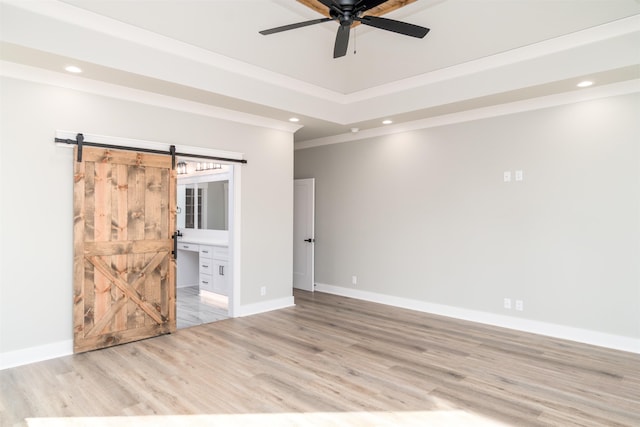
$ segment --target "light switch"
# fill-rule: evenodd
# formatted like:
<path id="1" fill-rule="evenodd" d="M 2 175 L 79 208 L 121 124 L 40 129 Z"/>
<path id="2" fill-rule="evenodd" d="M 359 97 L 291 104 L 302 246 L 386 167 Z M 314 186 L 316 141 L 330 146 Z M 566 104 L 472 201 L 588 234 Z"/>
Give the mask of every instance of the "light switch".
<path id="1" fill-rule="evenodd" d="M 504 174 L 504 182 L 510 182 L 511 180 L 511 172 L 509 171 L 505 171 Z"/>
<path id="2" fill-rule="evenodd" d="M 523 171 L 521 170 L 516 170 L 515 173 L 515 181 L 523 181 Z"/>

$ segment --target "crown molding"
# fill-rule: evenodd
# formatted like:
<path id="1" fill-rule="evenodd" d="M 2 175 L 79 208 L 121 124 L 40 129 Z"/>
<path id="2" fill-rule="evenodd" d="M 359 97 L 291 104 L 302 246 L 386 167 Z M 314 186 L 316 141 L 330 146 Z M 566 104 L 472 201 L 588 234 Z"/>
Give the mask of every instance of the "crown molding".
<path id="1" fill-rule="evenodd" d="M 640 34 L 640 14 L 549 40 L 349 94 L 340 93 L 172 39 L 56 0 L 38 1 L 2 0 L 2 3 L 52 21 L 51 38 L 44 40 L 19 27 L 3 31 L 2 37 L 8 42 L 35 49 L 54 51 L 58 54 L 113 67 L 118 70 L 186 86 L 195 89 L 234 98 L 262 106 L 343 125 L 404 113 L 543 84 L 557 80 L 639 63 L 633 52 Z M 106 89 L 89 89 L 85 79 L 85 90 L 109 96 L 133 97 L 141 102 L 161 105 L 218 118 L 286 130 L 292 132 L 300 128 L 281 121 L 141 91 L 136 95 L 115 85 L 122 94 L 117 96 Z M 83 35 L 85 31 L 91 32 L 112 49 L 108 51 L 88 51 L 67 42 L 69 37 Z M 147 62 L 128 63 L 126 57 L 152 58 Z M 154 63 L 172 63 L 174 68 L 153 67 Z M 111 50 L 122 54 L 110 56 Z M 529 72 L 534 67 L 537 72 Z"/>
<path id="2" fill-rule="evenodd" d="M 342 105 L 347 105 L 425 86 L 541 57 L 554 53 L 573 49 L 589 44 L 640 31 L 640 15 L 632 16 L 530 45 L 441 69 L 428 72 L 419 75 L 347 94 L 341 93 L 229 57 L 103 16 L 57 0 L 50 0 L 43 2 L 16 0 L 2 0 L 7 4 L 61 21 L 105 34 L 115 38 L 125 40 L 172 55 L 184 58 L 300 94 Z"/>
<path id="3" fill-rule="evenodd" d="M 102 33 L 114 38 L 126 40 L 156 50 L 218 68 L 236 74 L 325 100 L 332 101 L 345 95 L 340 93 L 287 76 L 186 43 L 89 11 L 55 0 L 42 1 L 2 0 L 3 3 L 60 21 Z"/>
<path id="4" fill-rule="evenodd" d="M 55 72 L 5 61 L 0 61 L 0 76 L 10 78 L 55 86 L 112 98 L 130 101 L 219 119 L 294 133 L 303 126 L 299 125 L 217 107 L 144 91 Z M 512 114 L 597 99 L 640 92 L 640 78 L 629 81 L 579 90 L 521 101 L 476 109 L 366 130 L 296 143 L 293 149 L 298 150 L 365 139 L 423 129 Z"/>
<path id="5" fill-rule="evenodd" d="M 436 70 L 412 77 L 345 95 L 341 102 L 346 104 L 350 104 L 405 91 L 409 91 L 417 88 L 506 66 L 577 48 L 602 41 L 638 32 L 640 31 L 640 15 L 633 16 L 533 44 L 464 63 Z"/>
<path id="6" fill-rule="evenodd" d="M 334 144 L 349 142 L 412 131 L 425 129 L 518 113 L 570 104 L 609 97 L 625 95 L 640 92 L 640 79 L 628 81 L 602 86 L 579 90 L 509 103 L 486 107 L 434 117 L 361 131 L 356 133 L 349 133 L 311 140 L 304 141 L 294 144 L 294 150 L 299 150 Z"/>
<path id="7" fill-rule="evenodd" d="M 300 125 L 218 107 L 145 91 L 70 75 L 62 73 L 5 61 L 0 61 L 0 76 L 60 87 L 112 98 L 140 103 L 209 117 L 234 122 L 294 133 L 303 126 Z"/>

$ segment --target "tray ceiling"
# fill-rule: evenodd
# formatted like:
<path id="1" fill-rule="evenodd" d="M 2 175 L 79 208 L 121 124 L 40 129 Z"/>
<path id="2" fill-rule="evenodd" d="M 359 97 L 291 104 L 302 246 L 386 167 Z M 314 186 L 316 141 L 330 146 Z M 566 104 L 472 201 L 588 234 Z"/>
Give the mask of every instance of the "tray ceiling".
<path id="1" fill-rule="evenodd" d="M 445 0 L 389 1 L 376 13 L 432 29 L 424 39 L 416 39 L 360 25 L 354 32 L 347 57 L 332 59 L 336 22 L 330 22 L 263 37 L 257 31 L 320 17 L 315 0 L 75 0 L 35 2 L 0 0 L 0 17 L 3 60 L 57 71 L 63 62 L 76 61 L 87 69 L 82 78 L 128 86 L 283 121 L 292 115 L 300 116 L 303 128 L 296 133 L 296 141 L 315 139 L 378 125 L 381 118 L 392 117 L 396 123 L 486 105 L 574 90 L 573 79 L 596 74 L 606 83 L 637 78 L 640 4 L 637 0 L 502 0 Z"/>

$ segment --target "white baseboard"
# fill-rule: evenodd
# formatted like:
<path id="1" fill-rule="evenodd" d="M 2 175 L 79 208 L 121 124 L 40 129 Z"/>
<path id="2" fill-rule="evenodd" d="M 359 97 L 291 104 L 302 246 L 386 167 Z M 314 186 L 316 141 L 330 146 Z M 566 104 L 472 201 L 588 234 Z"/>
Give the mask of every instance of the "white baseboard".
<path id="1" fill-rule="evenodd" d="M 0 370 L 20 366 L 73 354 L 73 340 L 67 340 L 59 342 L 12 351 L 4 352 L 0 352 Z M 240 312 L 237 317 L 242 317 L 284 308 L 295 306 L 293 295 L 289 297 L 271 300 L 263 302 L 245 305 L 240 307 Z"/>
<path id="2" fill-rule="evenodd" d="M 60 357 L 73 354 L 73 340 L 66 340 L 44 345 L 0 353 L 0 370 L 6 369 L 19 366 Z"/>
<path id="3" fill-rule="evenodd" d="M 241 305 L 239 309 L 239 313 L 236 314 L 237 317 L 243 317 L 289 307 L 295 306 L 294 297 L 290 296 L 285 298 L 275 299 L 262 302 L 244 305 Z"/>
<path id="4" fill-rule="evenodd" d="M 640 354 L 640 340 L 637 339 L 560 325 L 466 309 L 376 293 L 319 283 L 316 283 L 316 291 L 364 300 L 443 316 L 543 335 L 614 349 L 636 353 Z M 65 356 L 73 354 L 73 340 L 66 340 L 54 343 L 12 351 L 0 353 L 0 370 Z M 237 317 L 242 317 L 295 306 L 293 296 L 241 306 Z"/>
<path id="5" fill-rule="evenodd" d="M 320 283 L 315 283 L 315 290 L 318 291 L 407 309 L 495 326 L 553 337 L 619 350 L 640 354 L 640 339 L 621 336 L 555 324 L 472 310 L 382 294 Z"/>

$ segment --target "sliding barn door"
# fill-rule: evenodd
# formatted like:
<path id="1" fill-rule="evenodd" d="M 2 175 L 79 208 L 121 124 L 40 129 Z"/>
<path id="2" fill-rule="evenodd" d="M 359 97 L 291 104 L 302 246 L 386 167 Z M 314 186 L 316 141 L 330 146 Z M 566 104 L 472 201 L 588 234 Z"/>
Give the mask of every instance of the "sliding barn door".
<path id="1" fill-rule="evenodd" d="M 171 167 L 171 157 L 167 156 L 117 150 L 92 148 L 84 146 L 81 161 L 74 165 L 74 352 L 82 352 L 112 346 L 168 333 L 175 330 L 175 261 L 172 254 L 175 225 L 175 194 L 176 176 Z"/>

